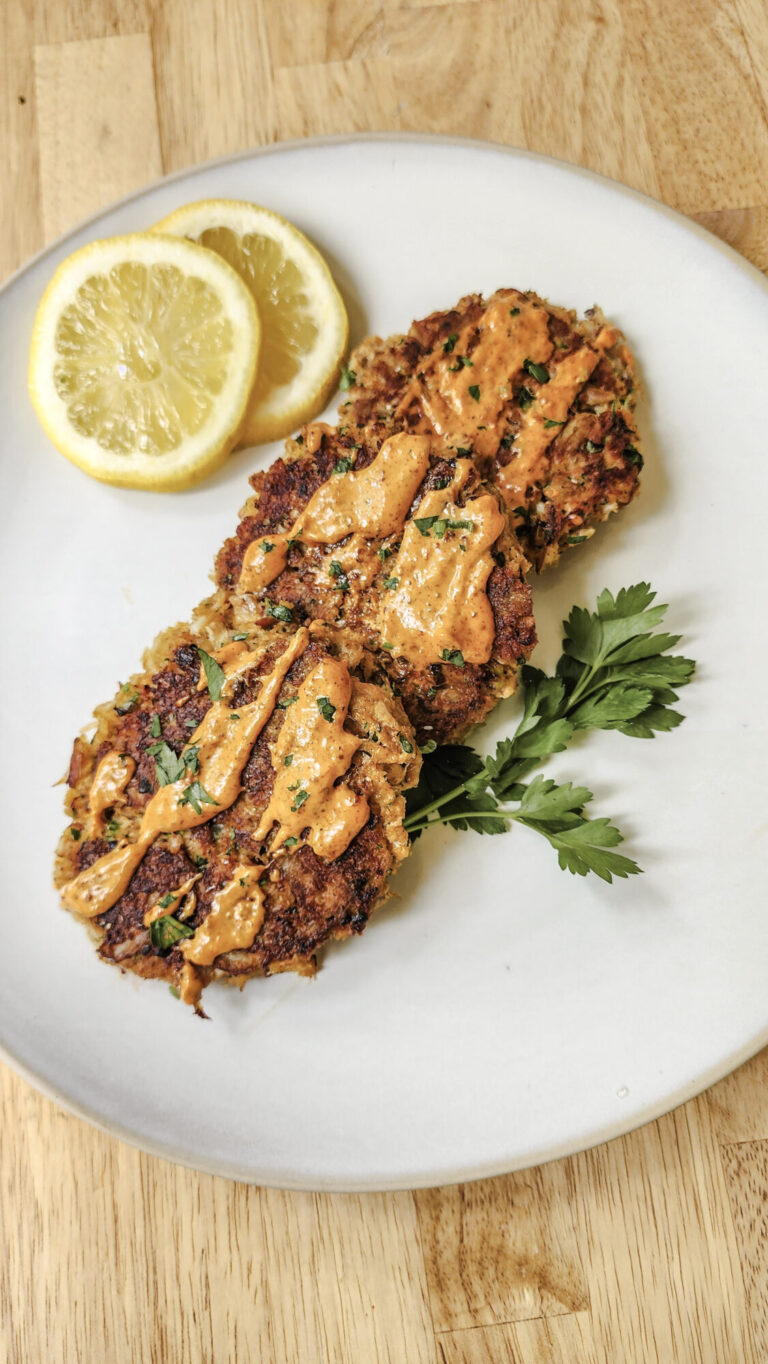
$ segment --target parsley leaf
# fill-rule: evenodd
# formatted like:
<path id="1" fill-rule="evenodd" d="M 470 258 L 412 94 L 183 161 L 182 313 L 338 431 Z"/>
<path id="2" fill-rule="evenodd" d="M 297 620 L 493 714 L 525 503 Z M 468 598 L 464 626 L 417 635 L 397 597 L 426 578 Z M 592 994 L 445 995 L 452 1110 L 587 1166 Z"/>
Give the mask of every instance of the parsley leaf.
<path id="1" fill-rule="evenodd" d="M 146 751 L 155 758 L 155 766 L 156 780 L 160 786 L 172 784 L 182 778 L 186 769 L 183 757 L 179 756 L 164 740 L 149 746 Z"/>
<path id="2" fill-rule="evenodd" d="M 197 814 L 201 814 L 203 805 L 219 806 L 218 802 L 209 795 L 197 779 L 184 789 L 178 801 L 179 805 L 189 804 Z"/>
<path id="3" fill-rule="evenodd" d="M 194 929 L 171 915 L 167 915 L 152 921 L 150 925 L 150 938 L 151 944 L 159 953 L 163 954 L 170 950 L 176 943 L 183 939 L 193 937 Z"/>
<path id="4" fill-rule="evenodd" d="M 332 560 L 330 563 L 328 572 L 330 577 L 335 580 L 335 585 L 338 590 L 345 592 L 349 590 L 349 580 L 340 561 Z"/>
<path id="5" fill-rule="evenodd" d="M 347 472 L 353 468 L 353 461 L 347 457 L 340 457 L 335 463 L 332 470 L 333 474 L 339 475 Z"/>
<path id="6" fill-rule="evenodd" d="M 420 518 L 414 518 L 414 523 L 419 531 L 423 536 L 427 536 L 430 530 L 438 520 L 437 515 Z"/>
<path id="7" fill-rule="evenodd" d="M 538 382 L 542 384 L 548 383 L 550 379 L 549 371 L 544 366 L 533 361 L 527 357 L 522 368 Z"/>
<path id="8" fill-rule="evenodd" d="M 162 726 L 159 714 L 155 713 L 151 716 L 150 725 L 150 735 L 156 739 L 160 737 L 162 733 Z"/>
<path id="9" fill-rule="evenodd" d="M 339 385 L 341 390 L 346 391 L 350 389 L 357 381 L 356 373 L 342 362 L 341 369 L 341 375 Z"/>
<path id="10" fill-rule="evenodd" d="M 460 667 L 465 667 L 465 660 L 461 650 L 455 649 L 447 649 L 443 649 L 441 657 L 444 662 Z"/>
<path id="11" fill-rule="evenodd" d="M 266 616 L 288 623 L 292 621 L 293 617 L 292 609 L 288 605 L 272 602 L 268 597 L 264 603 L 264 612 Z"/>
<path id="12" fill-rule="evenodd" d="M 384 587 L 389 590 L 395 590 L 399 584 L 399 577 L 385 577 L 383 581 L 384 583 Z"/>
<path id="13" fill-rule="evenodd" d="M 458 333 L 451 333 L 443 343 L 443 347 L 442 348 L 445 353 L 452 353 L 458 339 Z"/>
<path id="14" fill-rule="evenodd" d="M 333 722 L 336 711 L 336 707 L 330 701 L 328 697 L 324 696 L 316 697 L 316 703 L 319 711 L 323 718 L 329 723 Z"/>
<path id="15" fill-rule="evenodd" d="M 201 647 L 195 646 L 203 667 L 209 693 L 212 701 L 219 701 L 225 680 L 225 674 L 219 663 Z"/>
<path id="16" fill-rule="evenodd" d="M 468 391 L 471 397 L 478 403 L 480 399 L 480 389 L 478 385 L 469 385 Z"/>

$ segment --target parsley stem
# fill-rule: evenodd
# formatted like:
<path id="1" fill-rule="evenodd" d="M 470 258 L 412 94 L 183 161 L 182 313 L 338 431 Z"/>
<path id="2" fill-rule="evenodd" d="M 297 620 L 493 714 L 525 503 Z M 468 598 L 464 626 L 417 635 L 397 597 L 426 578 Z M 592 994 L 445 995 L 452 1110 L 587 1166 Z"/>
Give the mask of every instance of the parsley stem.
<path id="1" fill-rule="evenodd" d="M 409 825 L 406 821 L 405 826 L 409 833 L 420 832 L 425 828 L 433 824 L 466 821 L 468 817 L 467 812 L 441 816 L 438 820 L 426 819 L 420 823 Z M 472 820 L 495 819 L 516 819 L 515 814 L 500 807 L 491 811 L 472 811 L 470 816 Z"/>
<path id="2" fill-rule="evenodd" d="M 427 805 L 418 808 L 413 815 L 404 820 L 403 825 L 406 831 L 410 832 L 416 827 L 422 827 L 421 822 L 423 818 L 425 823 L 435 822 L 425 818 L 469 789 L 470 785 L 479 781 L 483 775 L 488 776 L 487 768 L 482 772 L 478 773 L 470 779 L 453 788 Z"/>

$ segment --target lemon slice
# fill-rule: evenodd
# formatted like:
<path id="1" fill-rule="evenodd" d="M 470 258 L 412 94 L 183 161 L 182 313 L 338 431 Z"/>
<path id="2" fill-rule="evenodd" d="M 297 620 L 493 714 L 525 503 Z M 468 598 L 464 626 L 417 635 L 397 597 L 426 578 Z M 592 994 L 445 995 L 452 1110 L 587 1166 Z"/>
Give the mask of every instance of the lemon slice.
<path id="1" fill-rule="evenodd" d="M 337 383 L 340 363 L 348 342 L 348 321 L 344 304 L 323 257 L 305 236 L 277 213 L 246 202 L 221 199 L 196 202 L 179 209 L 157 224 L 157 231 L 186 237 L 217 253 L 236 269 L 256 300 L 263 323 L 263 342 L 257 380 L 239 444 L 254 444 L 283 437 L 321 411 Z"/>
<path id="2" fill-rule="evenodd" d="M 137 234 L 94 242 L 71 255 L 59 266 L 39 305 L 32 336 L 28 376 L 31 399 L 44 428 L 61 453 L 96 479 L 123 486 L 164 490 L 189 486 L 220 464 L 236 442 L 255 379 L 260 341 L 260 323 L 253 299 L 234 270 L 213 253 L 172 236 Z"/>

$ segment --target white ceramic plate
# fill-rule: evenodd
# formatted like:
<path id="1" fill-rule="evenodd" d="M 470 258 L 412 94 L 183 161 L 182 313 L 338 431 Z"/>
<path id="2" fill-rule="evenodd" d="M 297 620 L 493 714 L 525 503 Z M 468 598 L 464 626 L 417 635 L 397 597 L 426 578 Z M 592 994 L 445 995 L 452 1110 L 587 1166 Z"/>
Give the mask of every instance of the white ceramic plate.
<path id="1" fill-rule="evenodd" d="M 3 860 L 0 869 L 0 1044 L 9 1063 L 72 1111 L 152 1153 L 252 1182 L 316 1189 L 378 1189 L 425 1185 L 512 1170 L 585 1147 L 643 1123 L 712 1083 L 768 1041 L 768 918 L 764 890 L 767 764 L 764 515 L 768 494 L 765 411 L 768 364 L 768 287 L 763 277 L 711 236 L 657 204 L 597 176 L 527 154 L 480 144 L 386 137 L 278 147 L 176 176 L 102 214 L 37 258 L 0 294 L 1 427 Z M 543 667 L 555 662 L 560 620 L 573 602 L 591 603 L 599 590 L 650 578 L 699 666 L 697 681 L 681 695 L 687 722 L 675 733 L 644 743 L 613 734 L 591 736 L 551 764 L 551 775 L 588 781 L 599 811 L 617 819 L 646 875 L 611 886 L 562 873 L 544 842 L 523 829 L 495 839 L 439 831 L 423 839 L 395 884 L 399 895 L 359 940 L 333 947 L 315 981 L 279 976 L 238 992 L 215 986 L 205 995 L 212 1022 L 202 1023 L 161 987 L 99 963 L 86 932 L 59 907 L 51 885 L 51 855 L 62 824 L 60 778 L 76 731 L 138 661 L 157 629 L 183 617 L 205 592 L 214 551 L 234 526 L 250 470 L 274 457 L 275 447 L 233 457 L 221 474 L 188 494 L 151 496 L 92 483 L 56 453 L 34 419 L 24 383 L 34 308 L 56 264 L 91 238 L 144 228 L 188 200 L 238 196 L 274 207 L 306 230 L 326 254 L 347 297 L 356 340 L 368 330 L 386 334 L 468 292 L 515 284 L 579 309 L 598 303 L 627 331 L 650 395 L 641 408 L 648 462 L 639 500 L 534 586 Z M 507 704 L 480 738 L 487 746 L 513 726 L 515 705 Z"/>

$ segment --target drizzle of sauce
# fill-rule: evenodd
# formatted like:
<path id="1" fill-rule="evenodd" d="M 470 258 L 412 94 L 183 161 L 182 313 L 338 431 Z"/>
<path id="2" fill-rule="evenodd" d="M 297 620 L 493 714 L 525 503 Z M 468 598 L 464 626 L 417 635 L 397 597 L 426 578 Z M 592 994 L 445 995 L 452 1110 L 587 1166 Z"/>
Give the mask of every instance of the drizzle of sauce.
<path id="1" fill-rule="evenodd" d="M 261 865 L 237 865 L 231 878 L 214 896 L 208 916 L 198 927 L 193 937 L 181 943 L 181 951 L 188 962 L 203 966 L 210 966 L 218 956 L 231 951 L 250 948 L 263 923 L 264 915 L 263 893 L 258 883 L 265 868 Z"/>
<path id="2" fill-rule="evenodd" d="M 110 751 L 102 759 L 97 767 L 89 793 L 90 837 L 95 836 L 99 831 L 104 811 L 115 805 L 127 786 L 136 769 L 136 762 L 128 755 Z"/>
<path id="3" fill-rule="evenodd" d="M 182 969 L 180 979 L 179 994 L 181 1002 L 197 1009 L 202 993 L 203 983 L 194 965 L 186 961 Z"/>
<path id="4" fill-rule="evenodd" d="M 403 415 L 417 399 L 422 416 L 414 429 L 434 432 L 445 437 L 461 435 L 468 439 L 480 455 L 495 454 L 499 437 L 495 428 L 503 407 L 513 396 L 512 381 L 527 359 L 544 365 L 554 350 L 548 329 L 549 314 L 542 306 L 520 295 L 516 315 L 510 307 L 515 296 L 491 303 L 478 321 L 467 323 L 460 331 L 452 351 L 446 354 L 440 346 L 429 358 L 405 390 L 395 414 Z M 479 330 L 479 338 L 466 366 L 461 363 L 473 334 Z"/>
<path id="5" fill-rule="evenodd" d="M 146 807 L 136 842 L 118 848 L 98 859 L 63 888 L 62 897 L 66 907 L 85 917 L 96 917 L 110 908 L 125 891 L 135 870 L 158 835 L 197 827 L 232 805 L 240 793 L 242 772 L 254 743 L 273 711 L 282 682 L 293 663 L 307 647 L 309 632 L 303 627 L 293 638 L 268 675 L 264 677 L 258 699 L 236 711 L 239 721 L 222 700 L 214 702 L 187 742 L 198 747 L 198 770 L 194 777 L 187 772 L 179 781 L 159 788 Z M 190 802 L 180 803 L 185 790 L 196 779 L 216 804 L 200 804 L 199 813 Z"/>
<path id="6" fill-rule="evenodd" d="M 406 523 L 400 548 L 389 572 L 399 582 L 396 588 L 383 594 L 379 624 L 382 639 L 393 646 L 394 653 L 405 655 L 417 668 L 441 661 L 445 652 L 459 650 L 467 663 L 484 663 L 491 657 L 495 633 L 493 614 L 485 589 L 493 566 L 490 550 L 505 527 L 505 520 L 494 498 L 487 494 L 469 501 L 462 509 L 455 504 L 455 494 L 467 479 L 472 466 L 469 460 L 457 460 L 455 478 L 447 489 L 428 492 L 422 500 L 413 519 Z M 424 535 L 415 523 L 429 517 L 472 522 L 472 529 L 447 529 L 442 537 L 435 536 L 433 527 Z"/>
<path id="7" fill-rule="evenodd" d="M 498 471 L 498 484 L 509 506 L 514 507 L 525 503 L 527 489 L 532 483 L 544 481 L 547 472 L 544 456 L 566 421 L 572 404 L 599 361 L 599 353 L 585 345 L 549 366 L 549 382 L 538 389 L 535 402 L 522 413 L 521 427 L 514 440 L 512 460 Z M 556 422 L 556 426 L 546 426 L 547 421 Z"/>
<path id="8" fill-rule="evenodd" d="M 325 657 L 306 678 L 299 690 L 297 702 L 289 709 L 272 753 L 272 764 L 276 774 L 272 795 L 255 834 L 256 839 L 265 837 L 275 821 L 279 827 L 272 846 L 273 853 L 290 838 L 297 838 L 308 828 L 307 841 L 318 856 L 332 862 L 343 853 L 369 818 L 369 806 L 365 797 L 354 792 L 347 786 L 335 784 L 347 771 L 361 740 L 343 729 L 352 693 L 352 682 L 347 665 L 337 660 Z"/>
<path id="9" fill-rule="evenodd" d="M 258 592 L 270 584 L 286 567 L 289 541 L 298 540 L 310 545 L 333 544 L 354 533 L 370 538 L 384 538 L 398 530 L 404 521 L 414 496 L 429 467 L 430 442 L 427 438 L 400 433 L 385 440 L 373 462 L 365 469 L 334 475 L 318 488 L 288 532 L 268 533 L 249 544 L 245 552 L 238 587 L 239 592 Z"/>

